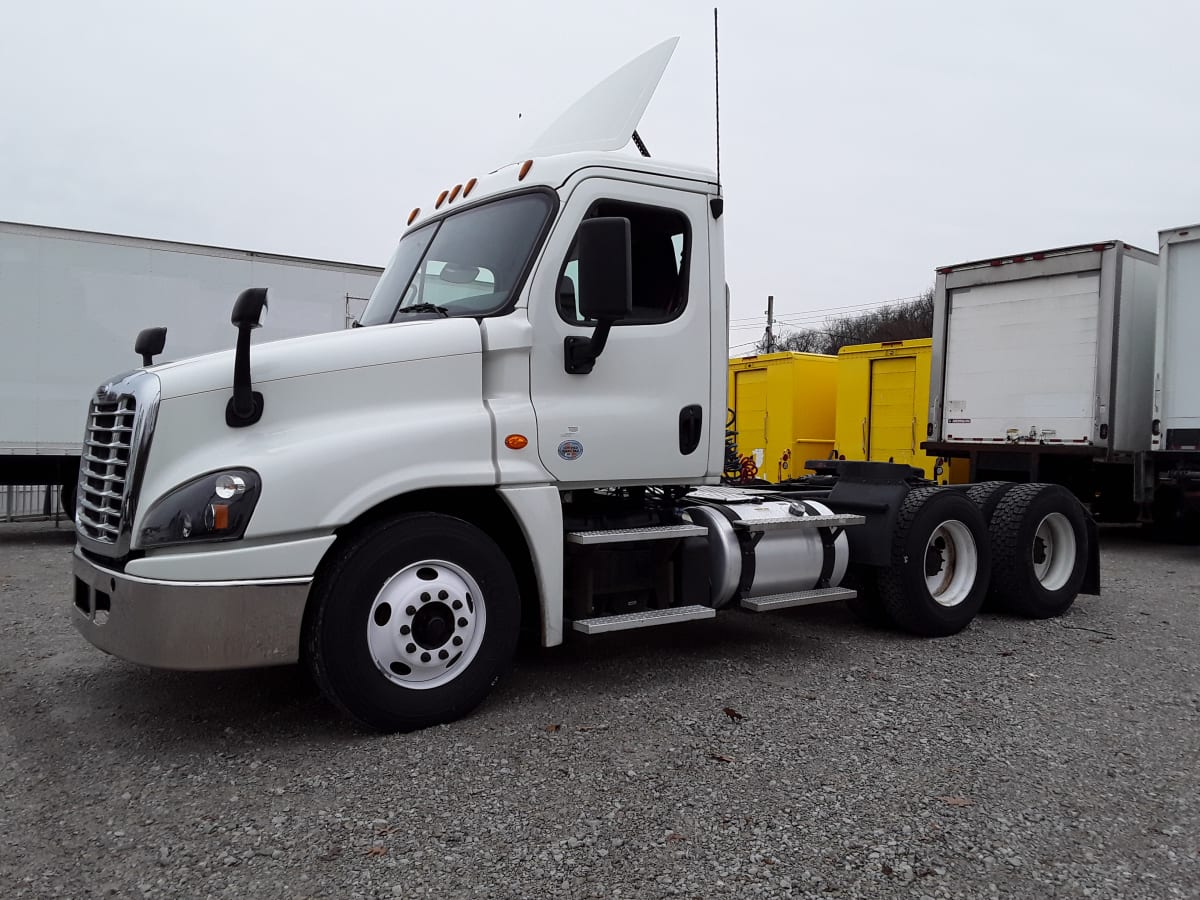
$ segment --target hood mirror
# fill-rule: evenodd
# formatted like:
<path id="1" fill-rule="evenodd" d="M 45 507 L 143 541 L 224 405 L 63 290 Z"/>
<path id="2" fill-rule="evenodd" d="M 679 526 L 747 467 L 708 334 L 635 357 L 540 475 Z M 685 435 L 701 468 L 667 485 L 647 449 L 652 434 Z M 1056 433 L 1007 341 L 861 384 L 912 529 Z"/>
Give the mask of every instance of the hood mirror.
<path id="1" fill-rule="evenodd" d="M 136 337 L 134 351 L 142 356 L 142 366 L 147 367 L 153 366 L 153 356 L 163 353 L 167 332 L 167 327 L 154 327 L 141 330 Z"/>
<path id="2" fill-rule="evenodd" d="M 250 343 L 251 331 L 261 326 L 267 310 L 267 288 L 251 288 L 243 291 L 235 301 L 230 321 L 238 329 L 234 367 L 233 394 L 226 406 L 226 424 L 230 427 L 244 427 L 255 424 L 261 417 L 264 409 L 263 394 L 253 391 L 250 369 Z"/>

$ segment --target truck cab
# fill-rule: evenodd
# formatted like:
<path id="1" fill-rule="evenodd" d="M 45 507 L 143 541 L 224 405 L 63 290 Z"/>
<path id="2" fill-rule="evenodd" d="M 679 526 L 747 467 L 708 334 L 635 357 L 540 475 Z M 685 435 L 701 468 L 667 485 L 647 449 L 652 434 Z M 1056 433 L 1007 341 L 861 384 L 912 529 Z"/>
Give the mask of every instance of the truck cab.
<path id="1" fill-rule="evenodd" d="M 965 493 L 936 491 L 907 466 L 854 464 L 785 495 L 723 488 L 727 322 L 721 189 L 713 172 L 622 153 L 675 46 L 672 39 L 637 58 L 594 89 L 541 136 L 526 157 L 452 185 L 408 215 L 406 230 L 356 329 L 249 346 L 268 306 L 264 291 L 247 290 L 234 306 L 237 350 L 138 370 L 99 388 L 89 413 L 77 513 L 73 620 L 93 645 L 136 663 L 174 669 L 214 669 L 305 662 L 331 701 L 371 727 L 400 730 L 453 720 L 479 703 L 512 658 L 522 624 L 546 646 L 561 644 L 567 628 L 585 634 L 714 618 L 719 610 L 766 611 L 845 598 L 918 634 L 952 634 L 972 619 L 989 587 L 990 543 L 984 513 Z M 1069 606 L 1087 574 L 1088 534 L 1077 504 L 1061 513 L 1046 609 Z"/>

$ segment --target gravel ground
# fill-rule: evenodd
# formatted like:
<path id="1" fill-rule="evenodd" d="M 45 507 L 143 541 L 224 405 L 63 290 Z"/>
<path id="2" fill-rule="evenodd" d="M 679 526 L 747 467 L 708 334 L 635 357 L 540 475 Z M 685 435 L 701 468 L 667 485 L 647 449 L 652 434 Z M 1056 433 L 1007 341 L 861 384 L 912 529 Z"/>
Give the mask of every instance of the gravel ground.
<path id="1" fill-rule="evenodd" d="M 298 668 L 207 674 L 152 672 L 102 655 L 68 624 L 70 535 L 46 525 L 0 525 L 0 883 L 5 897 L 981 897 L 1200 897 L 1200 557 L 1195 549 L 1147 544 L 1126 531 L 1104 535 L 1102 598 L 1085 598 L 1062 620 L 1033 623 L 986 614 L 959 636 L 931 641 L 863 630 L 839 607 L 819 607 L 599 637 L 525 657 L 480 711 L 453 726 L 386 738 L 354 730 L 323 702 Z"/>

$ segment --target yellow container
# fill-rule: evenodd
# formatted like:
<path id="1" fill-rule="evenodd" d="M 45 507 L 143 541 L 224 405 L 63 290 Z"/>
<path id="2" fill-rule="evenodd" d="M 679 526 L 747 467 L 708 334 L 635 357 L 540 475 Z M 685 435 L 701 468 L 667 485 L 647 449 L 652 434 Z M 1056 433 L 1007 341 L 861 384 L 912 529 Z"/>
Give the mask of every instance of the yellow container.
<path id="1" fill-rule="evenodd" d="M 936 473 L 937 458 L 927 455 L 920 447 L 927 430 L 932 339 L 907 340 L 846 346 L 839 349 L 836 419 L 836 452 L 845 459 L 902 463 L 922 468 L 928 478 L 945 483 L 962 483 L 968 480 L 968 467 L 944 465 L 940 477 Z"/>
<path id="2" fill-rule="evenodd" d="M 728 385 L 729 407 L 733 411 L 739 457 L 753 461 L 759 478 L 775 482 L 805 474 L 803 464 L 806 460 L 830 458 L 834 444 L 835 400 L 837 389 L 838 357 L 790 351 L 747 357 L 730 359 Z"/>

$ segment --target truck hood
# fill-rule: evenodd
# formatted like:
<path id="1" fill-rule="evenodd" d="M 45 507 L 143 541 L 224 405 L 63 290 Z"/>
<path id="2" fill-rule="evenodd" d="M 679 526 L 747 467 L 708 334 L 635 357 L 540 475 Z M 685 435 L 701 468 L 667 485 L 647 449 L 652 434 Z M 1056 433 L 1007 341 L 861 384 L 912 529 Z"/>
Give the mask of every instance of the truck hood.
<path id="1" fill-rule="evenodd" d="M 353 329 L 252 345 L 250 355 L 252 381 L 255 387 L 283 379 L 431 358 L 480 353 L 482 345 L 479 324 L 472 318 L 448 318 Z M 160 378 L 162 400 L 218 390 L 232 391 L 234 351 L 230 350 L 159 365 L 148 369 Z M 234 342 L 235 334 L 231 329 L 229 341 Z"/>

